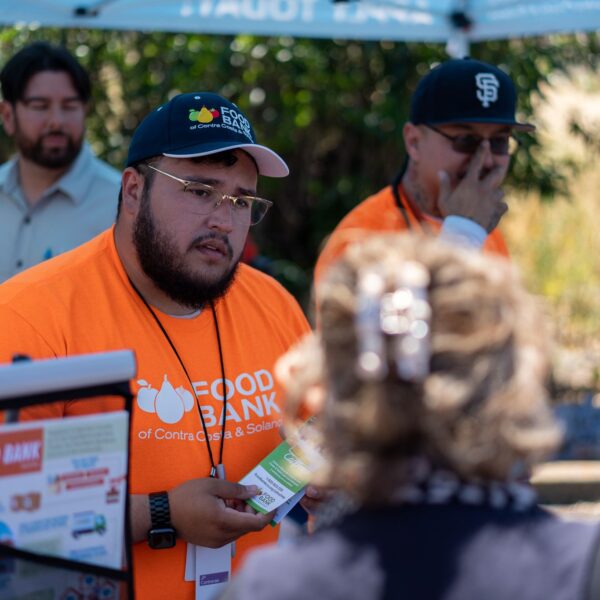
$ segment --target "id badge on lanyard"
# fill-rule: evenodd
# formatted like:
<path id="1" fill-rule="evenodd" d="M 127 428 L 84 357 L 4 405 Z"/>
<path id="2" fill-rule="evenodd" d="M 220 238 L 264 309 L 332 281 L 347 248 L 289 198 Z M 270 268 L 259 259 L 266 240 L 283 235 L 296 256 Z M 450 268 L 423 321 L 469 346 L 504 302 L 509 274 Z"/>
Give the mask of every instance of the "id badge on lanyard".
<path id="1" fill-rule="evenodd" d="M 219 548 L 214 549 L 187 543 L 185 573 L 184 580 L 195 582 L 195 600 L 212 600 L 220 595 L 229 581 L 231 574 L 231 560 L 233 552 L 233 544 L 229 543 Z M 224 465 L 220 464 L 216 468 L 216 476 L 220 479 L 225 479 Z"/>

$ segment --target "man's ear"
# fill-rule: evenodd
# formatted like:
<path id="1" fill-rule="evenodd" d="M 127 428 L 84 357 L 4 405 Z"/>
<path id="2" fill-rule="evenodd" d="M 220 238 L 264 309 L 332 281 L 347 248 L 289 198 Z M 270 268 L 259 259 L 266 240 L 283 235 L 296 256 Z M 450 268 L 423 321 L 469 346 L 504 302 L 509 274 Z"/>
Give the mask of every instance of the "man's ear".
<path id="1" fill-rule="evenodd" d="M 0 101 L 0 116 L 5 131 L 8 136 L 13 136 L 15 131 L 15 121 L 14 106 L 6 101 Z"/>
<path id="2" fill-rule="evenodd" d="M 132 167 L 127 167 L 122 174 L 122 210 L 126 213 L 132 215 L 137 215 L 143 194 L 144 184 L 144 176 L 137 170 Z"/>
<path id="3" fill-rule="evenodd" d="M 405 122 L 403 129 L 403 137 L 406 151 L 409 157 L 413 162 L 417 162 L 422 157 L 421 142 L 423 134 L 419 127 L 410 122 Z"/>

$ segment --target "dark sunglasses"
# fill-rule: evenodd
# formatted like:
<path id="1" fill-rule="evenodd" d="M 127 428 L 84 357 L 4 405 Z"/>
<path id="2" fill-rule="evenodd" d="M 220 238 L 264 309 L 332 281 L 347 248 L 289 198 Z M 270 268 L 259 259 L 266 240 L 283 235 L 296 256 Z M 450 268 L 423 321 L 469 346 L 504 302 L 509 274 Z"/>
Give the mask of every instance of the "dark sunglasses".
<path id="1" fill-rule="evenodd" d="M 465 154 L 474 154 L 484 139 L 488 140 L 490 145 L 490 149 L 493 154 L 503 156 L 513 154 L 519 146 L 519 142 L 513 135 L 499 135 L 489 138 L 485 138 L 481 136 L 473 134 L 468 134 L 450 135 L 430 125 L 425 125 L 427 128 L 432 130 L 450 141 L 454 151 Z"/>

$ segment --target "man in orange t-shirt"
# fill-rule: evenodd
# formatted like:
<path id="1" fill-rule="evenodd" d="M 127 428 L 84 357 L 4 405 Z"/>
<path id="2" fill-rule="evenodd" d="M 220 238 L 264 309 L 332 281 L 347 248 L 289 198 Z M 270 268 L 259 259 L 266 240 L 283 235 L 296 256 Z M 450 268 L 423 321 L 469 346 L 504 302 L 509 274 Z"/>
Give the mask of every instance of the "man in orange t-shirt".
<path id="1" fill-rule="evenodd" d="M 419 83 L 412 98 L 410 121 L 404 125 L 403 133 L 407 156 L 404 167 L 393 183 L 357 206 L 341 221 L 329 237 L 315 268 L 315 282 L 319 281 L 324 271 L 341 253 L 349 243 L 364 238 L 365 234 L 381 231 L 415 230 L 427 232 L 439 232 L 444 237 L 470 247 L 477 247 L 506 256 L 508 252 L 501 234 L 496 227 L 508 208 L 501 187 L 510 163 L 510 154 L 516 144 L 511 135 L 513 130 L 532 131 L 534 126 L 515 121 L 516 93 L 511 78 L 497 67 L 469 58 L 448 60 L 430 71 Z"/>
<path id="2" fill-rule="evenodd" d="M 184 580 L 187 550 L 217 548 L 237 539 L 237 562 L 251 547 L 276 540 L 278 530 L 266 526 L 271 517 L 247 512 L 242 501 L 257 493 L 257 489 L 235 484 L 280 442 L 281 391 L 272 374 L 274 361 L 310 329 L 299 305 L 275 280 L 239 261 L 250 226 L 259 222 L 272 203 L 255 196 L 258 174 L 281 178 L 289 173 L 285 162 L 271 150 L 257 144 L 250 123 L 236 106 L 218 95 L 204 92 L 177 96 L 147 116 L 134 133 L 123 178 L 116 226 L 77 249 L 35 267 L 0 286 L 0 362 L 8 362 L 14 354 L 26 354 L 34 358 L 55 357 L 128 348 L 135 350 L 138 367 L 132 423 L 131 470 L 131 511 L 136 595 L 141 598 L 195 598 L 196 583 Z M 21 410 L 25 418 L 63 417 L 122 408 L 122 402 L 112 398 L 59 403 Z"/>

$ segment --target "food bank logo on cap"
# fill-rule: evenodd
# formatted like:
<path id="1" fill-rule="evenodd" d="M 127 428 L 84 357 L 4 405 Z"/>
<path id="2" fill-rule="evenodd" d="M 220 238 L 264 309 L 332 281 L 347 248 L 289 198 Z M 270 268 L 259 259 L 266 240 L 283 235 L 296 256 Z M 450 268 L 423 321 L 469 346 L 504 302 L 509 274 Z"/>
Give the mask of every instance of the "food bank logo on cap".
<path id="1" fill-rule="evenodd" d="M 488 108 L 492 102 L 496 102 L 498 99 L 498 90 L 500 85 L 498 80 L 493 73 L 478 73 L 475 77 L 477 89 L 477 93 L 476 94 L 481 103 L 484 108 Z"/>
<path id="2" fill-rule="evenodd" d="M 253 158 L 260 174 L 272 177 L 283 177 L 289 175 L 289 169 L 281 157 L 270 149 L 257 143 L 255 134 L 249 120 L 235 104 L 216 94 L 207 92 L 198 92 L 178 95 L 151 112 L 140 124 L 134 133 L 129 149 L 127 166 L 134 166 L 142 161 L 161 156 L 176 158 L 188 158 L 199 157 L 237 149 L 243 150 Z"/>
<path id="3" fill-rule="evenodd" d="M 221 115 L 217 109 L 208 109 L 204 105 L 199 111 L 194 109 L 193 108 L 189 109 L 189 113 L 188 117 L 190 121 L 204 123 L 209 123 Z"/>
<path id="4" fill-rule="evenodd" d="M 203 104 L 201 109 L 190 108 L 188 114 L 188 120 L 195 124 L 190 126 L 190 130 L 202 129 L 202 126 L 209 125 L 213 127 L 221 127 L 229 130 L 236 134 L 245 136 L 250 143 L 255 143 L 254 134 L 249 121 L 242 113 L 231 106 L 222 105 L 217 108 L 209 108 Z M 199 100 L 201 99 L 198 95 L 195 99 Z"/>

